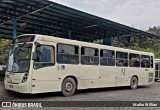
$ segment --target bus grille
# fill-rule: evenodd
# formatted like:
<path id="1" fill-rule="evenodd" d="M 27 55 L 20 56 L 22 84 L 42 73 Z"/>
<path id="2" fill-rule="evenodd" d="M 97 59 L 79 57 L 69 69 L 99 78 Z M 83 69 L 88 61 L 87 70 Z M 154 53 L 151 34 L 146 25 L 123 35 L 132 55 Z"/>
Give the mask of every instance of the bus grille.
<path id="1" fill-rule="evenodd" d="M 151 83 L 153 80 L 153 78 L 149 78 L 148 81 L 148 83 Z"/>
<path id="2" fill-rule="evenodd" d="M 149 73 L 149 77 L 153 77 L 153 73 Z"/>
<path id="3" fill-rule="evenodd" d="M 154 76 L 153 73 L 149 73 L 148 83 L 149 83 L 153 82 L 154 77 L 153 79 Z"/>

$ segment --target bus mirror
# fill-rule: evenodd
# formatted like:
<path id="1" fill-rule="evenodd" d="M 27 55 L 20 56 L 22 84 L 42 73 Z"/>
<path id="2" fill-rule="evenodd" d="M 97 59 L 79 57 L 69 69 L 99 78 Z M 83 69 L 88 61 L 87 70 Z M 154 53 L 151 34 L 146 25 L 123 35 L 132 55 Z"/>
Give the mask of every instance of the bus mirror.
<path id="1" fill-rule="evenodd" d="M 33 52 L 32 56 L 32 60 L 37 60 L 38 56 L 37 57 L 37 53 Z"/>
<path id="2" fill-rule="evenodd" d="M 41 54 L 41 47 L 37 47 L 36 52 L 37 54 Z"/>

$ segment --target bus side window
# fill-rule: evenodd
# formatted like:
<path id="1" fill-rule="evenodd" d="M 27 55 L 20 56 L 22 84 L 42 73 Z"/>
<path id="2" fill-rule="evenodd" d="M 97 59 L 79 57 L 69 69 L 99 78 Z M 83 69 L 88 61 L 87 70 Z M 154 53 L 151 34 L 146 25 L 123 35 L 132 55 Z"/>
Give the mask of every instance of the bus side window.
<path id="1" fill-rule="evenodd" d="M 123 66 L 128 67 L 128 53 L 124 52 L 116 52 L 116 66 Z"/>
<path id="2" fill-rule="evenodd" d="M 151 63 L 150 60 L 150 56 L 146 55 L 141 55 L 141 67 L 144 68 L 150 68 L 151 64 L 150 66 Z"/>
<path id="3" fill-rule="evenodd" d="M 58 63 L 71 64 L 78 64 L 79 62 L 79 47 L 78 46 L 63 44 L 58 44 L 57 47 L 57 61 Z"/>
<path id="4" fill-rule="evenodd" d="M 54 55 L 55 57 L 54 52 L 55 54 L 54 49 L 54 47 L 45 45 L 39 45 L 41 46 L 37 46 L 36 51 L 37 55 L 37 59 L 34 63 L 34 68 L 37 69 L 44 67 L 53 66 L 55 63 Z"/>
<path id="5" fill-rule="evenodd" d="M 158 63 L 156 63 L 155 68 L 155 70 L 159 70 L 158 65 Z"/>
<path id="6" fill-rule="evenodd" d="M 100 64 L 103 65 L 110 66 L 114 66 L 115 64 L 115 52 L 110 50 L 100 50 Z"/>
<path id="7" fill-rule="evenodd" d="M 88 65 L 98 65 L 99 63 L 99 50 L 97 49 L 85 47 L 81 47 L 81 64 Z"/>
<path id="8" fill-rule="evenodd" d="M 129 66 L 132 67 L 140 67 L 140 55 L 136 54 L 134 54 L 130 53 L 129 56 Z"/>

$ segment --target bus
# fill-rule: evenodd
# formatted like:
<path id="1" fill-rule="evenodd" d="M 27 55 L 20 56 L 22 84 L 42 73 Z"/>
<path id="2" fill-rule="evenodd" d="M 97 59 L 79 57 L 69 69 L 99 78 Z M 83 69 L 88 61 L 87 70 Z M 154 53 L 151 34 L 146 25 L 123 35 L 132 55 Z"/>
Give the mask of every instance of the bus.
<path id="1" fill-rule="evenodd" d="M 5 85 L 5 89 L 22 93 L 29 94 L 33 94 L 49 92 L 61 92 L 65 96 L 70 96 L 74 94 L 76 90 L 94 88 L 101 88 L 123 86 L 129 86 L 133 89 L 135 89 L 140 85 L 147 85 L 153 83 L 155 78 L 155 72 L 154 54 L 145 52 L 109 46 L 98 44 L 67 39 L 50 36 L 34 34 L 25 34 L 19 36 L 13 40 L 12 44 L 12 48 L 9 53 L 7 68 L 6 70 L 4 83 Z"/>
<path id="2" fill-rule="evenodd" d="M 160 59 L 155 59 L 155 81 L 159 80 L 160 78 Z"/>

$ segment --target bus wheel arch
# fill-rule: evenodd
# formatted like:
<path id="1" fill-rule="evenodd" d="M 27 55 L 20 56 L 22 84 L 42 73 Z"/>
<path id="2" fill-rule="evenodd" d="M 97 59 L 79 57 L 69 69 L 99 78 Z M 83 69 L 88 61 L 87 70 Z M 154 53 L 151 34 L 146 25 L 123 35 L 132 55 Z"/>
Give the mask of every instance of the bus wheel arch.
<path id="1" fill-rule="evenodd" d="M 78 82 L 76 77 L 74 76 L 67 76 L 67 78 L 66 76 L 62 82 L 61 87 L 61 91 L 64 97 L 65 96 L 72 96 L 75 92 L 77 89 L 77 87 L 78 83 L 76 82 Z"/>
<path id="2" fill-rule="evenodd" d="M 137 89 L 138 85 L 138 76 L 137 75 L 133 75 L 131 78 L 130 83 L 130 87 L 132 90 Z"/>

